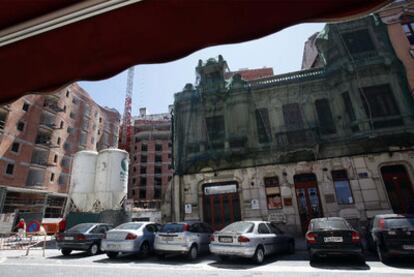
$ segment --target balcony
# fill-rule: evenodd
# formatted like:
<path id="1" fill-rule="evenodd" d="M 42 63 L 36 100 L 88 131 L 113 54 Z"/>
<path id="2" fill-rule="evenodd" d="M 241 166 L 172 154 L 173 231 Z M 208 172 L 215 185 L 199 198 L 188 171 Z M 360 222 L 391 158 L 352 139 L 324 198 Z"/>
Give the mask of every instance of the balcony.
<path id="1" fill-rule="evenodd" d="M 45 109 L 46 110 L 55 114 L 56 113 L 65 111 L 63 109 L 59 107 L 58 102 L 55 100 L 46 98 L 44 102 L 43 106 Z"/>
<path id="2" fill-rule="evenodd" d="M 279 129 L 283 132 L 277 132 L 275 135 L 277 147 L 286 149 L 293 148 L 297 148 L 302 146 L 306 146 L 315 145 L 319 140 L 319 136 L 317 128 L 291 128 L 283 127 Z"/>
<path id="3" fill-rule="evenodd" d="M 0 106 L 0 132 L 4 132 L 3 131 L 5 127 L 7 118 L 9 113 L 9 109 L 8 107 L 6 108 L 7 105 L 4 105 Z"/>

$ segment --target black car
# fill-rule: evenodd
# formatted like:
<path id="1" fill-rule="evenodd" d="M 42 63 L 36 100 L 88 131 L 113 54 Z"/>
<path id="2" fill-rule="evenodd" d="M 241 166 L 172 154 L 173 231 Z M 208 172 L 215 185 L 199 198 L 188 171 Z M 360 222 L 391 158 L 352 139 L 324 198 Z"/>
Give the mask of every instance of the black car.
<path id="1" fill-rule="evenodd" d="M 385 262 L 391 258 L 394 257 L 410 255 L 414 255 L 414 215 L 385 214 L 385 215 L 376 215 L 371 222 L 370 227 L 368 240 L 371 247 L 377 252 L 379 259 L 383 262 Z"/>
<path id="2" fill-rule="evenodd" d="M 330 217 L 326 218 L 316 218 L 311 220 L 306 235 L 306 239 L 311 261 L 313 261 L 320 257 L 339 255 L 348 255 L 357 256 L 361 262 L 365 262 L 365 258 L 363 252 L 360 235 L 344 218 L 336 217 Z"/>
<path id="3" fill-rule="evenodd" d="M 89 255 L 95 255 L 100 251 L 100 247 L 101 241 L 105 235 L 108 230 L 112 229 L 112 225 L 101 223 L 83 223 L 74 226 L 63 233 L 58 234 L 56 238 L 58 248 L 61 250 L 62 254 L 66 256 L 71 254 L 72 250 L 76 250 L 87 251 Z"/>

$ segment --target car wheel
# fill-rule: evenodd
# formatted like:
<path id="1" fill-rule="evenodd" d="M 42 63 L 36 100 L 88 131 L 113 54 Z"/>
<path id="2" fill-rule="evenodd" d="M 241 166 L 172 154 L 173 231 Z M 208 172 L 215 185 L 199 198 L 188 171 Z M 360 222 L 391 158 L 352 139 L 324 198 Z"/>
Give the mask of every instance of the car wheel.
<path id="1" fill-rule="evenodd" d="M 389 258 L 387 254 L 385 253 L 384 252 L 378 244 L 376 246 L 376 250 L 379 260 L 384 263 L 388 262 Z"/>
<path id="2" fill-rule="evenodd" d="M 147 241 L 146 241 L 142 243 L 140 249 L 140 254 L 145 257 L 147 257 L 149 255 L 150 249 L 149 245 Z"/>
<path id="3" fill-rule="evenodd" d="M 109 259 L 114 259 L 118 256 L 118 252 L 106 252 L 106 256 L 107 255 Z"/>
<path id="4" fill-rule="evenodd" d="M 198 255 L 198 251 L 197 246 L 193 245 L 193 247 L 192 245 L 188 253 L 188 258 L 193 261 L 197 259 Z"/>
<path id="5" fill-rule="evenodd" d="M 256 250 L 255 255 L 254 253 L 253 259 L 256 264 L 262 264 L 264 260 L 264 251 L 262 247 L 258 247 Z"/>
<path id="6" fill-rule="evenodd" d="M 71 254 L 72 250 L 68 249 L 61 249 L 61 253 L 65 256 L 69 256 Z"/>
<path id="7" fill-rule="evenodd" d="M 288 251 L 287 249 L 288 254 L 294 254 L 295 252 L 295 245 L 294 241 L 290 241 L 288 244 Z"/>
<path id="8" fill-rule="evenodd" d="M 95 243 L 91 245 L 88 251 L 88 254 L 92 256 L 98 254 L 99 250 L 99 247 L 97 243 Z"/>

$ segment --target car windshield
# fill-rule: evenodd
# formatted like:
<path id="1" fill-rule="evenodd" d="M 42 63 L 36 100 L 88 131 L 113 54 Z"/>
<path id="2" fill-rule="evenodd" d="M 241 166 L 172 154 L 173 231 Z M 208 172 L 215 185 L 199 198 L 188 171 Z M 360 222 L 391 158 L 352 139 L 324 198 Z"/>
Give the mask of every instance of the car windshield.
<path id="1" fill-rule="evenodd" d="M 409 217 L 411 218 L 394 218 L 386 219 L 385 221 L 386 227 L 392 229 L 403 228 L 403 229 L 407 228 L 411 229 L 414 228 L 414 217 Z"/>
<path id="2" fill-rule="evenodd" d="M 322 221 L 316 221 L 312 223 L 312 226 L 313 230 L 318 230 L 335 229 L 339 230 L 344 229 L 349 229 L 349 227 L 347 223 L 343 220 L 324 220 Z"/>
<path id="3" fill-rule="evenodd" d="M 227 226 L 220 231 L 221 232 L 232 232 L 243 233 L 247 233 L 252 232 L 254 225 L 254 223 L 250 222 L 236 222 Z"/>
<path id="4" fill-rule="evenodd" d="M 125 223 L 120 225 L 115 228 L 115 229 L 128 230 L 138 230 L 142 225 L 142 223 L 139 223 L 132 222 L 128 223 Z"/>
<path id="5" fill-rule="evenodd" d="M 78 232 L 83 233 L 90 229 L 91 227 L 95 225 L 96 224 L 90 223 L 84 223 L 76 225 L 68 230 L 68 232 Z"/>
<path id="6" fill-rule="evenodd" d="M 185 224 L 179 223 L 169 223 L 171 224 L 166 224 L 162 227 L 160 231 L 163 232 L 175 233 L 176 232 L 182 232 Z"/>

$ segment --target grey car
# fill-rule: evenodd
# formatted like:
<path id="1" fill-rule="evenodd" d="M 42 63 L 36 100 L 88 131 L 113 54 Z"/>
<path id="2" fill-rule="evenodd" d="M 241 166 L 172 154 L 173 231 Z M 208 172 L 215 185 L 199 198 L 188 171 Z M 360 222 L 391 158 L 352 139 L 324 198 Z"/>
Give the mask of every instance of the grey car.
<path id="1" fill-rule="evenodd" d="M 176 223 L 166 223 L 155 236 L 154 249 L 156 254 L 161 258 L 170 253 L 181 254 L 187 255 L 190 260 L 195 260 L 200 253 L 207 253 L 209 250 L 209 244 L 213 229 L 208 224 L 201 222 L 180 222 Z"/>
<path id="2" fill-rule="evenodd" d="M 120 225 L 108 232 L 107 232 L 106 236 L 102 241 L 101 246 L 102 250 L 106 252 L 107 256 L 111 259 L 113 259 L 117 257 L 119 253 L 129 253 L 140 254 L 146 257 L 153 249 L 153 245 L 155 233 L 159 230 L 159 225 L 153 222 L 128 222 Z"/>
<path id="3" fill-rule="evenodd" d="M 218 255 L 223 260 L 230 256 L 236 256 L 249 258 L 253 258 L 255 262 L 259 264 L 263 263 L 265 256 L 268 255 L 278 253 L 294 253 L 295 247 L 295 242 L 293 237 L 285 234 L 275 225 L 269 222 L 261 221 L 238 221 L 227 226 L 220 231 L 214 233 L 211 238 L 210 247 L 211 252 Z"/>
<path id="4" fill-rule="evenodd" d="M 72 250 L 77 250 L 86 251 L 90 255 L 95 255 L 99 253 L 101 245 L 101 241 L 104 237 L 107 231 L 113 227 L 111 225 L 103 223 L 83 223 L 74 226 L 63 233 L 58 233 L 56 237 L 57 247 L 61 250 L 62 254 L 66 256 L 71 254 Z"/>

